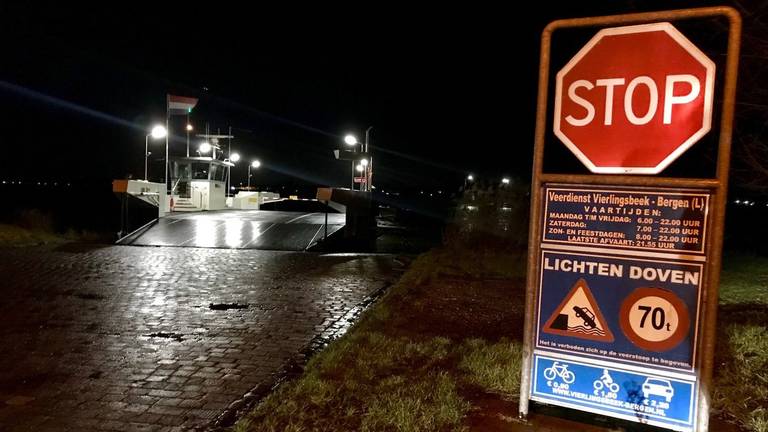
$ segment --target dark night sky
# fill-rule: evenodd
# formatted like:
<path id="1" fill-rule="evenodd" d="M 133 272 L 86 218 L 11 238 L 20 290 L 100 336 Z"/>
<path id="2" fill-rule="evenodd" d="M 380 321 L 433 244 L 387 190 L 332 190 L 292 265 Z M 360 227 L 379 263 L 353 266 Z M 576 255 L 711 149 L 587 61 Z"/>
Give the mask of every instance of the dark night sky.
<path id="1" fill-rule="evenodd" d="M 199 131 L 207 120 L 214 129 L 233 126 L 236 149 L 247 158 L 260 157 L 268 168 L 261 174 L 282 183 L 292 176 L 316 184 L 346 185 L 349 165 L 334 160 L 331 152 L 347 130 L 362 135 L 366 127 L 373 124 L 377 183 L 390 188 L 422 187 L 433 188 L 459 184 L 467 171 L 494 178 L 504 174 L 529 177 L 532 150 L 539 35 L 546 22 L 560 18 L 663 9 L 666 2 L 583 1 L 575 2 L 538 2 L 531 11 L 517 13 L 508 6 L 463 6 L 415 9 L 413 5 L 337 10 L 295 7 L 287 11 L 268 10 L 259 3 L 228 9 L 221 5 L 183 3 L 173 7 L 112 5 L 105 8 L 74 8 L 65 3 L 45 7 L 4 3 L 0 8 L 0 80 L 0 138 L 4 173 L 31 179 L 112 179 L 131 173 L 141 177 L 145 128 L 164 117 L 166 92 L 201 98 L 191 118 Z M 675 7 L 712 5 L 701 2 L 676 2 Z M 232 176 L 245 178 L 245 165 Z M 160 154 L 163 147 L 158 143 L 153 150 Z"/>

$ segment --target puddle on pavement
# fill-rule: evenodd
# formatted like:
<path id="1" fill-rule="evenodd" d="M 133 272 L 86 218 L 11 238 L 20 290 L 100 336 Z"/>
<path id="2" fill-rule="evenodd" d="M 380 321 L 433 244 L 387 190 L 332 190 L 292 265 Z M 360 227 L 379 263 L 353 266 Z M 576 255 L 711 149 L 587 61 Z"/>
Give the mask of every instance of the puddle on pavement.
<path id="1" fill-rule="evenodd" d="M 181 334 L 169 332 L 156 332 L 144 336 L 148 337 L 152 337 L 161 338 L 172 339 L 178 342 L 184 341 L 183 340 L 184 336 Z"/>
<path id="2" fill-rule="evenodd" d="M 75 295 L 78 298 L 86 300 L 100 300 L 104 298 L 104 297 L 97 294 L 91 293 L 79 293 Z"/>
<path id="3" fill-rule="evenodd" d="M 241 309 L 245 309 L 249 308 L 250 304 L 232 303 L 219 303 L 215 304 L 211 302 L 208 306 L 210 310 L 220 310 Z"/>

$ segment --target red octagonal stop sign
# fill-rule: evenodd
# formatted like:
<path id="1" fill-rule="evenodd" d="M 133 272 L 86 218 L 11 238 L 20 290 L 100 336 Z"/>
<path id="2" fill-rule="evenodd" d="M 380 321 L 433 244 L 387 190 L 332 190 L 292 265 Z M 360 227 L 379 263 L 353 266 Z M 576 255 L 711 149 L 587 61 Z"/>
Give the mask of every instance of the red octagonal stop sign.
<path id="1" fill-rule="evenodd" d="M 715 64 L 668 22 L 651 24 L 603 29 L 588 42 L 557 75 L 554 120 L 554 132 L 577 157 L 594 173 L 616 173 L 657 174 L 708 132 L 711 127 Z"/>

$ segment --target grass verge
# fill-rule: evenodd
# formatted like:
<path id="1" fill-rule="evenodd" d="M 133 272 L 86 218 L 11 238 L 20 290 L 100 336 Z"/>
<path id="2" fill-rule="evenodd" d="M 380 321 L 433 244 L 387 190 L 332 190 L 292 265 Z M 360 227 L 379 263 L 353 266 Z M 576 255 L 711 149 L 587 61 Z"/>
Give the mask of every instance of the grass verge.
<path id="1" fill-rule="evenodd" d="M 420 256 L 401 279 L 348 333 L 309 361 L 302 376 L 281 386 L 235 426 L 235 431 L 432 431 L 505 430 L 515 415 L 519 388 L 524 291 L 524 253 L 462 250 L 442 247 Z M 713 400 L 714 414 L 748 431 L 768 432 L 768 313 L 768 259 L 736 255 L 726 261 L 721 288 L 721 309 Z"/>
<path id="2" fill-rule="evenodd" d="M 32 246 L 46 244 L 55 244 L 64 242 L 66 240 L 61 237 L 45 231 L 24 228 L 14 225 L 4 224 L 0 224 L 0 247 L 17 247 Z"/>
<path id="3" fill-rule="evenodd" d="M 717 413 L 749 431 L 768 432 L 768 258 L 748 255 L 727 256 L 723 269 L 720 293 L 719 331 L 716 356 L 715 385 L 713 395 L 713 407 Z"/>

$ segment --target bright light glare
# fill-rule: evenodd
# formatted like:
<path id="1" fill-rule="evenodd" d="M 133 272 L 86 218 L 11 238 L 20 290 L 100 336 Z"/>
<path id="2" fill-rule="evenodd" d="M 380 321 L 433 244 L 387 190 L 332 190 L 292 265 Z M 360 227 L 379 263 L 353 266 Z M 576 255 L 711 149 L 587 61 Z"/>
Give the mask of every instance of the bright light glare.
<path id="1" fill-rule="evenodd" d="M 157 125 L 153 127 L 151 131 L 151 135 L 154 139 L 158 139 L 163 138 L 167 135 L 167 131 L 165 127 L 161 125 Z"/>
<path id="2" fill-rule="evenodd" d="M 240 155 L 237 153 L 232 153 L 230 157 L 230 161 L 233 162 L 238 162 L 240 159 Z"/>
<path id="3" fill-rule="evenodd" d="M 199 149 L 200 153 L 208 153 L 210 152 L 212 148 L 209 142 L 204 142 L 200 144 Z"/>
<path id="4" fill-rule="evenodd" d="M 362 165 L 364 167 L 368 166 L 369 161 L 367 159 L 363 159 L 360 161 L 360 165 Z"/>
<path id="5" fill-rule="evenodd" d="M 193 126 L 191 124 L 187 124 L 186 126 L 186 130 L 188 131 L 192 131 L 193 130 Z"/>
<path id="6" fill-rule="evenodd" d="M 510 179 L 508 178 L 503 178 L 502 181 L 503 184 L 508 184 L 510 183 Z"/>
<path id="7" fill-rule="evenodd" d="M 255 160 L 251 162 L 251 167 L 255 168 L 259 168 L 261 164 L 259 160 Z"/>
<path id="8" fill-rule="evenodd" d="M 473 174 L 472 176 L 471 174 L 467 176 L 467 180 L 469 181 L 473 181 L 474 179 Z"/>
<path id="9" fill-rule="evenodd" d="M 344 142 L 348 145 L 356 145 L 358 142 L 355 136 L 350 134 L 349 134 L 344 137 Z"/>
<path id="10" fill-rule="evenodd" d="M 363 165 L 359 164 L 356 166 L 356 170 L 359 172 L 362 172 L 363 170 Z"/>

